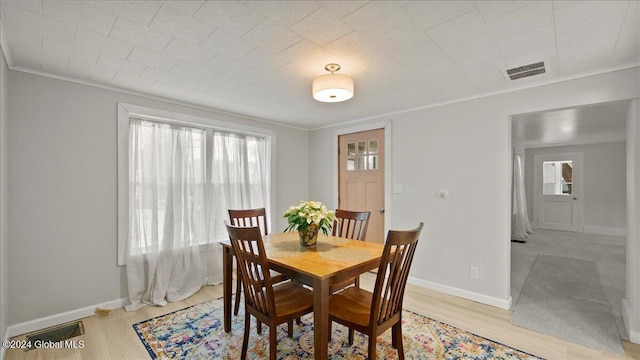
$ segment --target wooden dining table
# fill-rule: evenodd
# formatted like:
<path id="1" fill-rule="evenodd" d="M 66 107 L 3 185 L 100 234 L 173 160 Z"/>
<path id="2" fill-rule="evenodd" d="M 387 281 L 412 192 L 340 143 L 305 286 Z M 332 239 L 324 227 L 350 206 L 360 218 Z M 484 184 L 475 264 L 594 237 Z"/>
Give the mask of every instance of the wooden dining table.
<path id="1" fill-rule="evenodd" d="M 328 330 L 329 322 L 329 305 L 330 287 L 341 282 L 378 267 L 380 262 L 384 246 L 380 244 L 319 234 L 317 245 L 313 247 L 305 247 L 300 245 L 297 233 L 288 232 L 267 235 L 263 237 L 264 245 L 270 268 L 284 274 L 290 278 L 313 287 L 314 333 L 314 359 L 327 359 L 329 338 Z M 229 241 L 223 241 L 223 278 L 224 326 L 225 332 L 231 332 L 233 255 L 233 249 Z"/>

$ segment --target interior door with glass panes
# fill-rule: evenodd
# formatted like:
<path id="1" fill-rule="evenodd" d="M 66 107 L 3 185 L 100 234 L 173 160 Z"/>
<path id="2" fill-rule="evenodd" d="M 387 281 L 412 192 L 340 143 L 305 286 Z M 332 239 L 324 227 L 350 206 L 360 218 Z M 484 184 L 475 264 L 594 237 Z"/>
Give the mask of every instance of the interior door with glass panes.
<path id="1" fill-rule="evenodd" d="M 581 154 L 577 153 L 569 154 L 547 154 L 534 156 L 534 185 L 535 189 L 534 202 L 534 223 L 541 229 L 557 230 L 577 232 L 581 230 L 579 213 L 581 196 L 579 195 L 582 165 Z"/>
<path id="2" fill-rule="evenodd" d="M 338 207 L 345 210 L 358 211 L 370 211 L 371 213 L 365 241 L 384 243 L 384 129 L 377 129 L 368 131 L 349 134 L 339 136 L 339 196 Z"/>

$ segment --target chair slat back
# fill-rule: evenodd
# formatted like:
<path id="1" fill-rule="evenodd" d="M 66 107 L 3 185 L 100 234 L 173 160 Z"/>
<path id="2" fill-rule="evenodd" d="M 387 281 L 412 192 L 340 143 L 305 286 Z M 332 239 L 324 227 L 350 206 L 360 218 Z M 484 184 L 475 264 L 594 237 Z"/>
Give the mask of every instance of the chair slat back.
<path id="1" fill-rule="evenodd" d="M 335 212 L 335 217 L 332 231 L 332 235 L 357 240 L 365 240 L 368 225 L 368 221 L 370 216 L 370 211 L 364 211 L 360 212 L 338 209 Z"/>
<path id="2" fill-rule="evenodd" d="M 273 315 L 275 310 L 275 304 L 271 278 L 264 245 L 259 227 L 241 227 L 226 224 L 227 229 L 235 255 L 237 259 L 239 269 L 242 277 L 246 304 L 254 308 L 264 315 L 269 316 Z"/>
<path id="3" fill-rule="evenodd" d="M 371 323 L 381 324 L 402 311 L 402 305 L 404 294 L 409 272 L 418 242 L 419 236 L 423 226 L 421 222 L 416 229 L 405 231 L 399 231 L 389 230 L 378 272 L 374 289 L 372 313 L 371 314 Z"/>
<path id="4" fill-rule="evenodd" d="M 264 235 L 268 235 L 268 227 L 266 217 L 266 212 L 265 208 L 257 208 L 255 209 L 245 209 L 239 210 L 229 209 L 228 211 L 231 224 L 236 226 L 243 227 L 260 227 Z"/>

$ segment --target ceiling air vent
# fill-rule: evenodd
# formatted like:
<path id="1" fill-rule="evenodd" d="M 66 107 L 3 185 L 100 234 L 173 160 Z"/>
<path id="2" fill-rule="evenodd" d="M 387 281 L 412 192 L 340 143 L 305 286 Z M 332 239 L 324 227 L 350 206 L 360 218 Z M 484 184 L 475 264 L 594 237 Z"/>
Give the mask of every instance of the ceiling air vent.
<path id="1" fill-rule="evenodd" d="M 546 71 L 544 61 L 539 62 L 514 68 L 505 70 L 507 75 L 510 80 L 515 80 L 536 75 L 545 73 Z"/>

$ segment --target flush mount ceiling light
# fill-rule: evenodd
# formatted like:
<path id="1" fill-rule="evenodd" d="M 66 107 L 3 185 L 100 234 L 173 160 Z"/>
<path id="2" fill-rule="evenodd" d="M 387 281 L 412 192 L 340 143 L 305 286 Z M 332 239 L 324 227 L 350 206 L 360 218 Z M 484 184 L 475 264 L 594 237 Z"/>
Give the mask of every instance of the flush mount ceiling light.
<path id="1" fill-rule="evenodd" d="M 340 70 L 340 65 L 332 63 L 326 65 L 325 69 L 332 73 L 315 78 L 312 85 L 312 92 L 315 100 L 323 102 L 338 102 L 345 101 L 353 97 L 354 89 L 354 84 L 353 79 L 346 75 L 337 74 L 333 73 Z"/>

